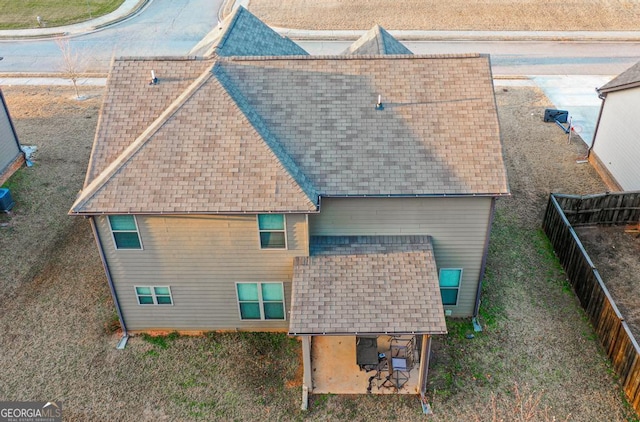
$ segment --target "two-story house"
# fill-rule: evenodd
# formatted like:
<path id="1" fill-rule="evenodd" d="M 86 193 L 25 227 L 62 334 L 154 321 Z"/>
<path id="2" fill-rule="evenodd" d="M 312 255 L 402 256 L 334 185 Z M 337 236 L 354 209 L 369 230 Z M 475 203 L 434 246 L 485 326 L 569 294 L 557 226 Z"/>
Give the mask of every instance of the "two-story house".
<path id="1" fill-rule="evenodd" d="M 351 369 L 340 372 L 347 380 L 370 378 L 358 369 L 385 360 L 380 356 L 364 357 L 371 339 L 378 350 L 407 337 L 416 356 L 417 383 L 393 387 L 413 393 L 425 388 L 430 334 L 446 333 L 445 315 L 464 317 L 477 316 L 495 198 L 509 194 L 488 56 L 474 54 L 438 56 L 359 54 L 373 44 L 397 42 L 377 27 L 345 55 L 312 57 L 241 8 L 227 20 L 209 56 L 190 58 L 122 58 L 113 63 L 84 187 L 69 213 L 89 217 L 122 325 L 126 332 L 153 330 L 205 331 L 210 330 L 282 330 L 303 338 L 304 391 L 338 391 L 320 381 L 321 363 L 344 359 Z M 390 361 L 385 370 L 391 375 L 408 362 Z M 363 382 L 351 392 L 366 392 Z"/>

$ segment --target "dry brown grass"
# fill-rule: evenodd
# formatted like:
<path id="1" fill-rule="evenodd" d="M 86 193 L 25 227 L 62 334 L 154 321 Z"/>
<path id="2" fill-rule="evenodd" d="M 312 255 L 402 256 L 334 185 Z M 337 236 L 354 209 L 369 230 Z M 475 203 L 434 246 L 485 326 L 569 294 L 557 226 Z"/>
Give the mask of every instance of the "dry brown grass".
<path id="1" fill-rule="evenodd" d="M 640 17 L 640 3 L 632 0 L 487 0 L 478 1 L 460 0 L 368 0 L 364 1 L 342 0 L 251 0 L 249 10 L 270 25 L 288 28 L 307 29 L 368 29 L 377 23 L 389 30 L 505 30 L 552 31 L 587 30 L 593 31 L 616 30 L 637 31 Z"/>
<path id="2" fill-rule="evenodd" d="M 113 320 L 113 306 L 87 221 L 65 215 L 84 175 L 96 121 L 99 97 L 80 102 L 74 100 L 72 91 L 14 88 L 4 90 L 22 142 L 40 146 L 35 167 L 20 170 L 11 180 L 17 203 L 14 214 L 1 220 L 9 225 L 0 229 L 0 268 L 4 293 L 0 300 L 0 365 L 2 369 L 0 397 L 7 400 L 63 400 L 66 420 L 335 420 L 363 421 L 377 419 L 424 420 L 416 397 L 313 395 L 309 413 L 300 412 L 299 345 L 280 334 L 212 334 L 199 337 L 133 338 L 124 351 L 116 351 L 117 335 L 105 333 L 105 324 Z M 604 187 L 589 166 L 574 163 L 585 150 L 577 141 L 569 145 L 557 126 L 541 122 L 548 103 L 540 91 L 522 88 L 505 90 L 498 88 L 497 96 L 513 198 L 501 200 L 493 234 L 483 305 L 485 332 L 468 341 L 469 321 L 450 321 L 450 334 L 435 344 L 430 389 L 435 421 L 465 420 L 478 421 L 512 420 L 519 408 L 526 420 L 570 420 L 574 421 L 629 420 L 632 416 L 604 357 L 540 230 L 540 219 L 550 190 L 576 193 L 601 191 Z"/>

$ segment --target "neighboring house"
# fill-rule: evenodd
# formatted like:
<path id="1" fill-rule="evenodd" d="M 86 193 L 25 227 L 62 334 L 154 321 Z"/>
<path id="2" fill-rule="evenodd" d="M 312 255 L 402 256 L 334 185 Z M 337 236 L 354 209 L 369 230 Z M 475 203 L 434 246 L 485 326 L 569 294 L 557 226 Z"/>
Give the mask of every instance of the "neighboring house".
<path id="1" fill-rule="evenodd" d="M 612 190 L 640 190 L 640 172 L 639 168 L 640 158 L 640 121 L 637 117 L 637 111 L 640 106 L 640 62 L 627 70 L 597 90 L 602 102 L 592 145 L 589 151 L 589 160 Z"/>
<path id="2" fill-rule="evenodd" d="M 0 187 L 25 161 L 25 156 L 21 149 L 16 132 L 11 119 L 7 105 L 1 90 L 0 91 Z"/>
<path id="3" fill-rule="evenodd" d="M 302 338 L 305 370 L 304 391 L 324 391 L 311 371 L 312 353 L 317 364 L 322 358 L 318 345 L 338 339 L 335 348 L 348 346 L 347 359 L 356 368 L 356 337 L 368 336 L 393 345 L 400 335 L 408 336 L 420 357 L 419 383 L 411 392 L 424 391 L 430 334 L 446 333 L 444 316 L 477 317 L 495 199 L 509 194 L 488 56 L 471 54 L 455 56 L 375 55 L 307 56 L 242 8 L 225 22 L 213 51 L 235 51 L 236 57 L 216 54 L 206 58 L 118 59 L 112 67 L 84 187 L 69 213 L 89 217 L 123 327 L 127 331 L 283 330 Z M 243 57 L 243 47 L 231 44 L 252 39 L 251 30 L 259 34 L 263 56 Z M 236 38 L 233 32 L 246 19 L 243 36 Z M 152 69 L 159 81 L 149 84 Z"/>

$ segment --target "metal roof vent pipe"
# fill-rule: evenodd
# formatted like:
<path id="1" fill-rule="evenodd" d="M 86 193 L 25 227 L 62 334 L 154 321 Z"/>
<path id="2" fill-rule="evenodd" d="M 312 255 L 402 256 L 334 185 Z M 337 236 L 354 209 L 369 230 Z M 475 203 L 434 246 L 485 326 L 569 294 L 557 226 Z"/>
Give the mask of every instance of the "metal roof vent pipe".
<path id="1" fill-rule="evenodd" d="M 151 85 L 155 85 L 158 84 L 158 79 L 155 74 L 154 70 L 151 70 L 151 79 L 149 84 Z"/>
<path id="2" fill-rule="evenodd" d="M 384 107 L 381 101 L 381 95 L 378 95 L 378 100 L 375 107 L 376 110 L 384 110 Z"/>

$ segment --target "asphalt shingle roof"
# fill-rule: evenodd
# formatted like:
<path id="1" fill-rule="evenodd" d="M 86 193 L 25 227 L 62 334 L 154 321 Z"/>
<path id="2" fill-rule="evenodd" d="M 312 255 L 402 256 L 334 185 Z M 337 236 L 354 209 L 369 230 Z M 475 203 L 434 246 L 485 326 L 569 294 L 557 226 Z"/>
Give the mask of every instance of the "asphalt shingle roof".
<path id="1" fill-rule="evenodd" d="M 87 185 L 72 208 L 72 212 L 81 213 L 107 212 L 112 213 L 194 213 L 267 212 L 311 212 L 316 210 L 317 198 L 303 191 L 292 175 L 298 173 L 291 165 L 285 168 L 226 91 L 212 72 L 206 71 L 179 97 L 100 174 Z"/>
<path id="2" fill-rule="evenodd" d="M 309 55 L 306 51 L 288 38 L 277 33 L 242 6 L 240 6 L 223 22 L 220 36 L 209 49 L 205 56 L 214 54 L 222 57 L 239 56 L 276 56 L 299 55 Z"/>
<path id="3" fill-rule="evenodd" d="M 321 195 L 335 196 L 350 195 L 390 195 L 507 194 L 508 190 L 488 56 L 466 55 L 462 56 L 355 56 L 275 58 L 235 58 L 221 61 L 220 66 L 297 165 L 308 177 Z M 374 109 L 379 94 L 385 110 Z"/>
<path id="4" fill-rule="evenodd" d="M 341 54 L 350 55 L 374 55 L 378 54 L 382 55 L 407 54 L 413 54 L 410 50 L 397 40 L 383 28 L 378 25 L 376 25 L 356 41 L 346 50 Z"/>
<path id="5" fill-rule="evenodd" d="M 308 257 L 297 257 L 294 261 L 293 289 L 289 332 L 294 335 L 309 334 L 380 334 L 407 333 L 440 334 L 447 332 L 441 300 L 436 265 L 429 236 L 338 236 L 334 237 L 311 237 L 311 248 L 316 253 Z"/>
<path id="6" fill-rule="evenodd" d="M 608 92 L 621 90 L 637 86 L 640 86 L 640 61 L 634 65 L 617 76 L 609 82 L 598 89 L 599 92 L 604 93 Z"/>
<path id="7" fill-rule="evenodd" d="M 191 59 L 116 60 L 112 68 L 84 188 L 70 213 L 140 213 L 310 212 L 317 211 L 318 195 L 331 196 L 499 195 L 508 194 L 489 60 L 483 55 L 439 56 L 306 56 Z M 151 69 L 155 71 L 159 84 L 149 85 Z M 375 110 L 378 95 L 382 95 L 383 110 Z"/>

